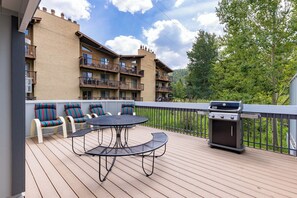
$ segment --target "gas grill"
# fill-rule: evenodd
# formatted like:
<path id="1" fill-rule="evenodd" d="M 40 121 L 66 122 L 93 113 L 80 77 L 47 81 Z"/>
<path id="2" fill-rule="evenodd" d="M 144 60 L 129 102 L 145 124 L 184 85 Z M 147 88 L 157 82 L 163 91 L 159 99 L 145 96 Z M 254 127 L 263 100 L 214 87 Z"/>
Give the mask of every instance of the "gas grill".
<path id="1" fill-rule="evenodd" d="M 238 152 L 244 151 L 243 140 L 243 135 L 241 127 L 241 116 L 243 105 L 241 101 L 211 101 L 208 109 L 209 111 L 209 145 L 212 147 L 218 147 L 231 150 Z"/>

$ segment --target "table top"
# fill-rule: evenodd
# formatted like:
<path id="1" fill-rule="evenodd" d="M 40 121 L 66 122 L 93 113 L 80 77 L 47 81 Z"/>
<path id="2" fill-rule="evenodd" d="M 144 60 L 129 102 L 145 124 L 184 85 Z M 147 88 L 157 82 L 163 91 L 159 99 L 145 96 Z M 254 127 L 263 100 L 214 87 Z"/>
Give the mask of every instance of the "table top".
<path id="1" fill-rule="evenodd" d="M 88 120 L 87 123 L 88 124 L 96 126 L 125 126 L 129 125 L 140 124 L 148 121 L 148 118 L 139 116 L 127 115 L 114 115 L 110 116 L 99 116 L 99 117 Z"/>

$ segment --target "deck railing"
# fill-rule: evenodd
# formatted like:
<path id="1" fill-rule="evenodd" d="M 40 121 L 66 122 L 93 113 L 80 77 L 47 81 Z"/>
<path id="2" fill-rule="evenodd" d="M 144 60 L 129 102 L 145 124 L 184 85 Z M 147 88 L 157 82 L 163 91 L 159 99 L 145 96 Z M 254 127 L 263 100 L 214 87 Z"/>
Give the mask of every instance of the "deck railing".
<path id="1" fill-rule="evenodd" d="M 105 80 L 97 78 L 79 77 L 80 87 L 101 88 L 118 89 L 119 85 L 119 83 L 118 81 L 110 80 Z"/>
<path id="2" fill-rule="evenodd" d="M 139 83 L 125 82 L 120 82 L 120 89 L 123 90 L 132 90 L 143 91 L 144 89 L 144 84 Z"/>
<path id="3" fill-rule="evenodd" d="M 132 68 L 124 67 L 122 67 L 121 66 L 120 71 L 122 74 L 126 74 L 135 76 L 144 77 L 144 70 L 139 70 Z"/>
<path id="4" fill-rule="evenodd" d="M 245 119 L 247 118 L 242 119 L 243 141 L 245 146 L 265 150 L 286 154 L 297 155 L 296 150 L 296 139 L 291 135 L 293 127 L 291 125 L 296 124 L 297 114 L 297 105 L 284 106 L 262 105 L 244 105 L 244 113 L 254 115 L 250 117 L 256 117 L 255 115 L 259 116 L 259 118 Z M 149 118 L 149 121 L 144 125 L 152 127 L 177 132 L 204 138 L 208 138 L 208 104 L 176 103 L 136 102 L 136 111 L 137 115 L 145 116 Z"/>
<path id="5" fill-rule="evenodd" d="M 30 58 L 35 59 L 36 57 L 36 46 L 34 45 L 25 44 L 25 56 L 26 58 Z"/>
<path id="6" fill-rule="evenodd" d="M 80 67 L 97 70 L 113 72 L 117 73 L 119 70 L 119 65 L 117 64 L 101 64 L 101 61 L 96 59 L 90 58 L 88 58 L 80 57 Z"/>
<path id="7" fill-rule="evenodd" d="M 159 86 L 156 87 L 156 92 L 172 92 L 172 87 L 168 86 L 169 87 L 163 86 L 165 87 Z"/>
<path id="8" fill-rule="evenodd" d="M 156 76 L 156 80 L 163 81 L 172 81 L 173 80 L 172 76 L 166 75 L 162 75 L 157 73 Z"/>

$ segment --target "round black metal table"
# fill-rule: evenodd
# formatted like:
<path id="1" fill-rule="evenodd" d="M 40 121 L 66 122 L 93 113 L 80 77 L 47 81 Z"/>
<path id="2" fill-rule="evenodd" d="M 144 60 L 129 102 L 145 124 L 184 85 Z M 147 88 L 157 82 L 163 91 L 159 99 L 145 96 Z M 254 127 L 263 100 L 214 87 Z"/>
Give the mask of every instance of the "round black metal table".
<path id="1" fill-rule="evenodd" d="M 116 134 L 116 138 L 114 146 L 112 148 L 114 149 L 119 148 L 123 148 L 128 149 L 128 126 L 144 123 L 148 121 L 148 118 L 139 116 L 127 115 L 115 115 L 111 116 L 100 116 L 96 118 L 91 119 L 87 121 L 87 124 L 92 125 L 98 127 L 110 127 L 115 129 Z M 116 156 L 113 157 L 113 161 L 112 161 L 110 166 L 108 169 L 107 161 L 107 157 L 106 155 L 105 166 L 107 172 L 103 178 L 101 178 L 101 157 L 99 154 L 99 179 L 102 183 L 104 181 L 111 170 L 115 162 L 116 158 Z M 121 139 L 121 135 L 123 128 L 125 132 L 124 137 L 124 144 Z M 111 140 L 109 144 L 105 149 L 111 148 L 110 146 L 112 142 L 112 137 Z M 85 153 L 88 154 L 88 151 Z"/>
<path id="2" fill-rule="evenodd" d="M 91 119 L 87 121 L 87 124 L 99 127 L 110 127 L 115 129 L 116 135 L 116 139 L 114 147 L 122 147 L 127 144 L 128 133 L 127 132 L 128 128 L 127 127 L 132 125 L 144 123 L 148 121 L 148 118 L 139 116 L 127 115 L 114 115 L 110 116 L 100 116 L 96 118 Z M 125 141 L 123 145 L 121 138 L 121 134 L 123 129 L 125 129 L 125 132 L 124 137 Z"/>

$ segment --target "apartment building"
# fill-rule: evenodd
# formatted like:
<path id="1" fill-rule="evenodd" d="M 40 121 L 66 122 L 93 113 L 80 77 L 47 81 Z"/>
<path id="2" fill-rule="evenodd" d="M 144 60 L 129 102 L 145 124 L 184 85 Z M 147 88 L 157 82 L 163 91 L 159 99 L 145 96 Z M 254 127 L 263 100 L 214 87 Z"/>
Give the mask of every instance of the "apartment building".
<path id="1" fill-rule="evenodd" d="M 54 10 L 48 12 L 46 8 L 42 8 L 37 10 L 26 32 L 26 85 L 27 99 L 45 100 L 50 99 L 121 99 L 140 101 L 154 101 L 161 98 L 165 100 L 171 97 L 170 79 L 167 74 L 173 71 L 157 58 L 155 53 L 151 50 L 141 45 L 136 55 L 120 55 L 81 32 L 78 24 L 70 19 L 66 19 L 63 13 L 57 17 Z"/>

